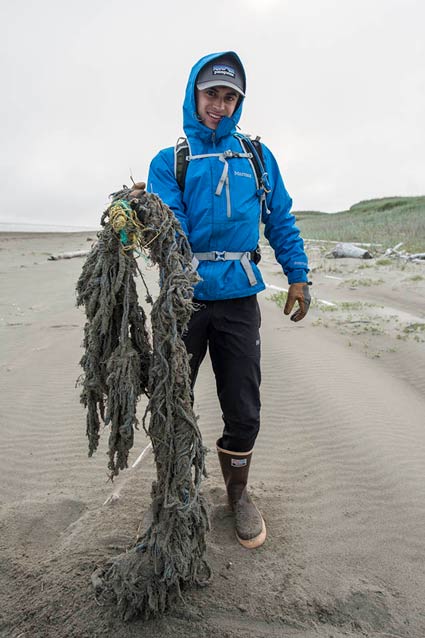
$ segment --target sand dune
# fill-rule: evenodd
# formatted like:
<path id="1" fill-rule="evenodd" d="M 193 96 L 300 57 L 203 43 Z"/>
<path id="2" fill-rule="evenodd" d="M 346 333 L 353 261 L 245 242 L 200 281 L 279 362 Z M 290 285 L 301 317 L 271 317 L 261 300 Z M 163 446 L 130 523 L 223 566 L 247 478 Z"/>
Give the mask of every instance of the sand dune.
<path id="1" fill-rule="evenodd" d="M 203 491 L 210 504 L 212 528 L 209 538 L 209 556 L 215 575 L 209 588 L 188 592 L 184 603 L 157 622 L 123 624 L 110 610 L 96 606 L 89 579 L 95 566 L 132 544 L 142 512 L 147 508 L 154 469 L 151 454 L 135 469 L 122 473 L 113 487 L 107 480 L 106 459 L 107 431 L 94 458 L 88 460 L 84 419 L 76 382 L 84 316 L 75 306 L 75 284 L 83 261 L 48 262 L 50 253 L 87 248 L 87 234 L 5 234 L 0 236 L 1 338 L 0 390 L 1 394 L 0 431 L 0 636 L 20 637 L 135 636 L 304 637 L 357 636 L 422 638 L 425 634 L 425 576 L 423 568 L 425 512 L 425 331 L 424 268 L 418 264 L 402 270 L 394 265 L 361 269 L 359 260 L 324 261 L 317 247 L 310 247 L 313 269 L 313 296 L 339 304 L 332 312 L 315 303 L 305 321 L 295 325 L 285 318 L 268 291 L 261 295 L 263 360 L 262 425 L 252 466 L 252 489 L 267 522 L 269 537 L 264 547 L 252 553 L 236 545 L 214 448 L 222 424 L 210 363 L 203 364 L 196 389 L 195 405 L 206 445 L 211 449 Z M 284 288 L 285 281 L 267 251 L 262 266 L 267 282 Z M 137 432 L 132 462 L 148 442 L 143 432 Z M 111 505 L 103 505 L 114 490 L 118 497 Z M 146 273 L 155 290 L 155 271 Z"/>

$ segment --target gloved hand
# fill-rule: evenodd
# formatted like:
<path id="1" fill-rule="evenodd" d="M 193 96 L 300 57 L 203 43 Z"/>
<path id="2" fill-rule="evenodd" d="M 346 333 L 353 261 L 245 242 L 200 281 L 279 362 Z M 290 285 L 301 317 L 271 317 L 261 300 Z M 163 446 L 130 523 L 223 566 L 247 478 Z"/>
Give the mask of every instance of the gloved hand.
<path id="1" fill-rule="evenodd" d="M 143 182 L 138 182 L 133 184 L 133 187 L 130 193 L 130 198 L 139 198 L 141 194 L 142 195 L 145 190 L 146 184 Z"/>
<path id="2" fill-rule="evenodd" d="M 291 284 L 289 287 L 286 303 L 284 309 L 284 314 L 286 315 L 290 314 L 297 300 L 299 306 L 295 313 L 290 318 L 292 321 L 297 322 L 303 319 L 307 314 L 311 301 L 311 297 L 309 291 L 309 284 L 305 282 Z"/>

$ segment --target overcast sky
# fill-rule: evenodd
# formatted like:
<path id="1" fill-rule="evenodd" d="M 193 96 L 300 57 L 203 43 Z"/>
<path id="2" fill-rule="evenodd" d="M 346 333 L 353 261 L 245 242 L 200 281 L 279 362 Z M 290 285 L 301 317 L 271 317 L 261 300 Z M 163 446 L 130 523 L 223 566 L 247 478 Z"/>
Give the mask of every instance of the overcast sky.
<path id="1" fill-rule="evenodd" d="M 0 42 L 1 99 L 0 104 L 0 173 L 2 202 L 0 221 L 96 226 L 111 191 L 130 181 L 130 171 L 136 180 L 146 179 L 150 160 L 162 146 L 172 146 L 182 132 L 182 101 L 189 71 L 194 62 L 207 53 L 231 49 L 239 53 L 247 72 L 247 93 L 241 123 L 242 131 L 260 135 L 277 157 L 296 210 L 341 211 L 359 200 L 385 196 L 425 194 L 425 1 L 417 0 L 115 0 L 0 0 L 1 37 Z"/>

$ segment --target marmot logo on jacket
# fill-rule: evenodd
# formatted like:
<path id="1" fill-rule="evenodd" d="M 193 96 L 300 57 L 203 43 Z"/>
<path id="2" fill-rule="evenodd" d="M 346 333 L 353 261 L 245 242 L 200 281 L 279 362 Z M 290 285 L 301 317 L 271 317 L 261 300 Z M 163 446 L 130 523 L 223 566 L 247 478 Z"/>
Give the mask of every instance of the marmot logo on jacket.
<path id="1" fill-rule="evenodd" d="M 234 171 L 234 175 L 239 176 L 245 177 L 252 178 L 252 175 L 248 173 L 235 170 Z"/>

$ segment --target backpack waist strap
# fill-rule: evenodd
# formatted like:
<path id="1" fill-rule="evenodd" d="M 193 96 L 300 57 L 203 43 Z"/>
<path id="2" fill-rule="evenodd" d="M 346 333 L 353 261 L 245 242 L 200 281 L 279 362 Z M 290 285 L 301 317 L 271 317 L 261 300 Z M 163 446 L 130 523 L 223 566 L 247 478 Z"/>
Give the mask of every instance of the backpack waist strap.
<path id="1" fill-rule="evenodd" d="M 210 252 L 194 253 L 192 263 L 193 268 L 196 269 L 200 261 L 240 261 L 249 281 L 251 286 L 257 285 L 257 281 L 250 261 L 254 259 L 255 253 L 250 251 L 240 252 L 216 251 L 212 251 Z"/>

